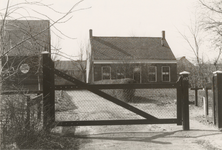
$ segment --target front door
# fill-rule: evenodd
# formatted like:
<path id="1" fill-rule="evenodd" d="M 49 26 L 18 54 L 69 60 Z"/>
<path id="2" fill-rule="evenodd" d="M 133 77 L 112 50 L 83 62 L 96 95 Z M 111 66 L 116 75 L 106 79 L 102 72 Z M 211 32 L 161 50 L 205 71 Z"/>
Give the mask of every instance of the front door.
<path id="1" fill-rule="evenodd" d="M 133 74 L 133 78 L 136 82 L 137 83 L 141 83 L 141 70 L 138 66 L 137 68 L 134 68 Z"/>

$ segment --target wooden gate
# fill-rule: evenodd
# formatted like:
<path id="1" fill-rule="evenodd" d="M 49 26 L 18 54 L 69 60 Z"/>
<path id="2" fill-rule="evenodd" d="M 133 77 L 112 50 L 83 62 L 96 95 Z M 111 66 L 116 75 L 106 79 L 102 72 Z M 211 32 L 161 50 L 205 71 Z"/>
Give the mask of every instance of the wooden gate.
<path id="1" fill-rule="evenodd" d="M 189 130 L 189 125 L 188 88 L 188 73 L 183 72 L 176 83 L 163 83 L 141 84 L 135 84 L 137 83 L 129 84 L 88 84 L 78 80 L 54 68 L 54 64 L 49 53 L 43 51 L 43 116 L 43 124 L 45 129 L 48 130 L 54 126 L 83 126 L 106 125 L 121 125 L 144 124 L 172 124 L 183 125 L 183 130 Z M 98 120 L 94 119 L 88 120 L 90 119 L 85 120 L 83 119 L 79 120 L 78 118 L 73 120 L 57 120 L 55 116 L 55 90 L 75 91 L 80 90 L 84 90 L 100 97 L 102 101 L 106 101 L 110 102 L 114 104 L 122 109 L 126 110 L 130 113 L 136 114 L 137 115 L 136 119 L 106 119 Z M 160 118 L 147 112 L 135 106 L 137 105 L 144 106 L 143 104 L 130 104 L 119 99 L 103 91 L 108 89 L 121 89 L 130 90 L 137 89 L 135 90 L 146 89 L 151 89 L 155 90 L 160 89 L 175 89 L 176 99 L 174 103 L 175 107 L 176 115 L 171 118 Z M 55 85 L 55 81 L 54 76 L 56 75 L 74 84 L 72 85 Z M 84 101 L 84 99 L 81 100 L 77 97 L 76 99 L 80 101 Z M 99 107 L 100 102 L 95 104 Z M 165 109 L 165 105 L 160 108 Z M 105 109 L 110 108 L 107 105 Z M 77 115 L 74 112 L 73 115 Z M 90 109 L 89 107 L 85 109 Z M 96 100 L 97 98 L 93 99 Z M 157 106 L 157 104 L 154 105 Z"/>

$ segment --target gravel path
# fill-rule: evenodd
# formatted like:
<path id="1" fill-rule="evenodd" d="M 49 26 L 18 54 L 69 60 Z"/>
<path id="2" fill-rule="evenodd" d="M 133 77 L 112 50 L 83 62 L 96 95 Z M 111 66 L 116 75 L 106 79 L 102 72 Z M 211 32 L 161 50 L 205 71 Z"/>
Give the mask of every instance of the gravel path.
<path id="1" fill-rule="evenodd" d="M 206 126 L 202 124 L 195 120 L 191 120 L 190 125 L 192 130 L 188 131 L 183 131 L 181 126 L 173 125 L 135 125 L 113 126 L 105 126 L 83 127 L 78 127 L 76 131 L 76 137 L 82 139 L 83 143 L 79 150 L 137 150 L 135 149 L 142 150 L 153 149 L 162 150 L 166 149 L 175 150 L 183 150 L 192 149 L 199 150 L 206 149 L 213 150 L 222 148 L 222 134 L 216 129 L 212 127 Z"/>
<path id="2" fill-rule="evenodd" d="M 154 149 L 161 150 L 159 149 L 182 150 L 192 149 L 199 150 L 206 149 L 213 150 L 222 148 L 222 133 L 218 131 L 215 127 L 203 124 L 196 120 L 195 117 L 204 113 L 199 109 L 194 107 L 190 107 L 190 131 L 183 131 L 182 126 L 178 126 L 173 124 L 154 125 L 133 125 L 111 126 L 89 126 L 77 127 L 75 131 L 75 138 L 81 139 L 82 143 L 79 150 L 141 150 Z M 108 104 L 101 99 L 98 104 L 102 105 L 104 107 L 96 107 L 92 106 L 93 103 L 88 102 L 84 104 L 86 98 L 84 94 L 82 93 L 79 94 L 84 96 L 75 95 L 75 97 L 73 93 L 68 93 L 73 99 L 78 108 L 73 112 L 80 114 L 80 118 L 90 119 L 88 120 L 101 118 L 103 119 L 108 117 L 113 118 L 120 118 L 120 109 L 115 108 L 113 105 Z M 134 117 L 126 111 L 122 111 L 123 115 L 129 117 Z M 91 95 L 91 101 L 93 102 L 99 98 Z M 110 114 L 106 109 L 111 108 L 115 113 Z M 101 112 L 96 114 L 95 112 Z M 74 98 L 78 97 L 78 99 Z"/>

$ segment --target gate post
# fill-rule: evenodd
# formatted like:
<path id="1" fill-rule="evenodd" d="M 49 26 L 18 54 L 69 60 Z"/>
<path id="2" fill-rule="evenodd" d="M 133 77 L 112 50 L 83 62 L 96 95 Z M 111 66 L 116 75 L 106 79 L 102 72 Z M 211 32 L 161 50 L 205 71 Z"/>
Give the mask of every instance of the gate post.
<path id="1" fill-rule="evenodd" d="M 48 132 L 50 131 L 50 127 L 54 121 L 54 117 L 52 113 L 52 111 L 54 108 L 54 104 L 52 99 L 54 99 L 54 97 L 50 88 L 52 87 L 52 78 L 51 76 L 52 74 L 49 68 L 52 66 L 51 57 L 50 58 L 50 53 L 46 51 L 44 51 L 43 53 L 42 51 L 43 65 L 43 127 L 46 132 Z"/>
<path id="2" fill-rule="evenodd" d="M 177 87 L 177 125 L 182 125 L 182 103 L 181 105 L 182 101 L 182 77 L 179 77 L 179 80 L 176 82 L 180 85 Z"/>
<path id="3" fill-rule="evenodd" d="M 54 78 L 55 74 L 54 76 L 54 63 L 51 59 L 51 56 L 50 59 L 50 68 L 52 68 L 52 70 L 50 70 L 50 79 L 51 77 L 50 83 L 50 87 L 51 85 L 50 90 L 50 103 L 49 101 L 50 105 L 50 127 L 53 127 L 54 126 L 55 118 L 55 95 L 54 84 L 55 86 L 54 82 L 55 84 Z"/>
<path id="4" fill-rule="evenodd" d="M 213 98 L 213 107 L 212 105 L 213 113 L 213 124 L 216 125 L 216 116 L 215 107 L 216 109 L 215 105 L 216 101 L 215 103 L 216 99 L 215 101 L 216 97 L 216 84 L 215 86 L 216 81 L 216 77 L 213 73 L 212 84 Z"/>
<path id="5" fill-rule="evenodd" d="M 189 75 L 190 73 L 185 71 L 183 72 L 181 72 L 180 75 L 182 75 L 182 114 L 183 126 L 183 130 L 190 130 L 189 115 Z"/>
<path id="6" fill-rule="evenodd" d="M 222 108 L 221 110 L 222 106 L 222 71 L 217 71 L 213 73 L 214 75 L 214 90 L 215 106 L 214 104 L 215 108 L 215 114 L 216 120 L 215 118 L 216 123 L 216 127 L 217 125 L 218 129 L 221 129 L 222 127 Z"/>

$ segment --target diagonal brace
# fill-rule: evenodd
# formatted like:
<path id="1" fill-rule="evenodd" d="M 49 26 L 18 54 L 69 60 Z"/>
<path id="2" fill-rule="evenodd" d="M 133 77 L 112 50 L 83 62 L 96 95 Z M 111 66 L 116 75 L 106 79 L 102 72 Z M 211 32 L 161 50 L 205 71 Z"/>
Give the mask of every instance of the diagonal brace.
<path id="1" fill-rule="evenodd" d="M 56 69 L 49 68 L 49 69 L 54 71 L 55 74 L 73 83 L 79 85 L 77 86 L 85 87 L 85 89 L 98 95 L 116 104 L 123 107 L 128 110 L 145 118 L 154 121 L 152 120 L 157 120 L 159 119 L 139 109 L 124 102 L 116 98 L 109 95 L 94 87 L 93 88 L 88 84 L 87 84 L 64 73 Z"/>

